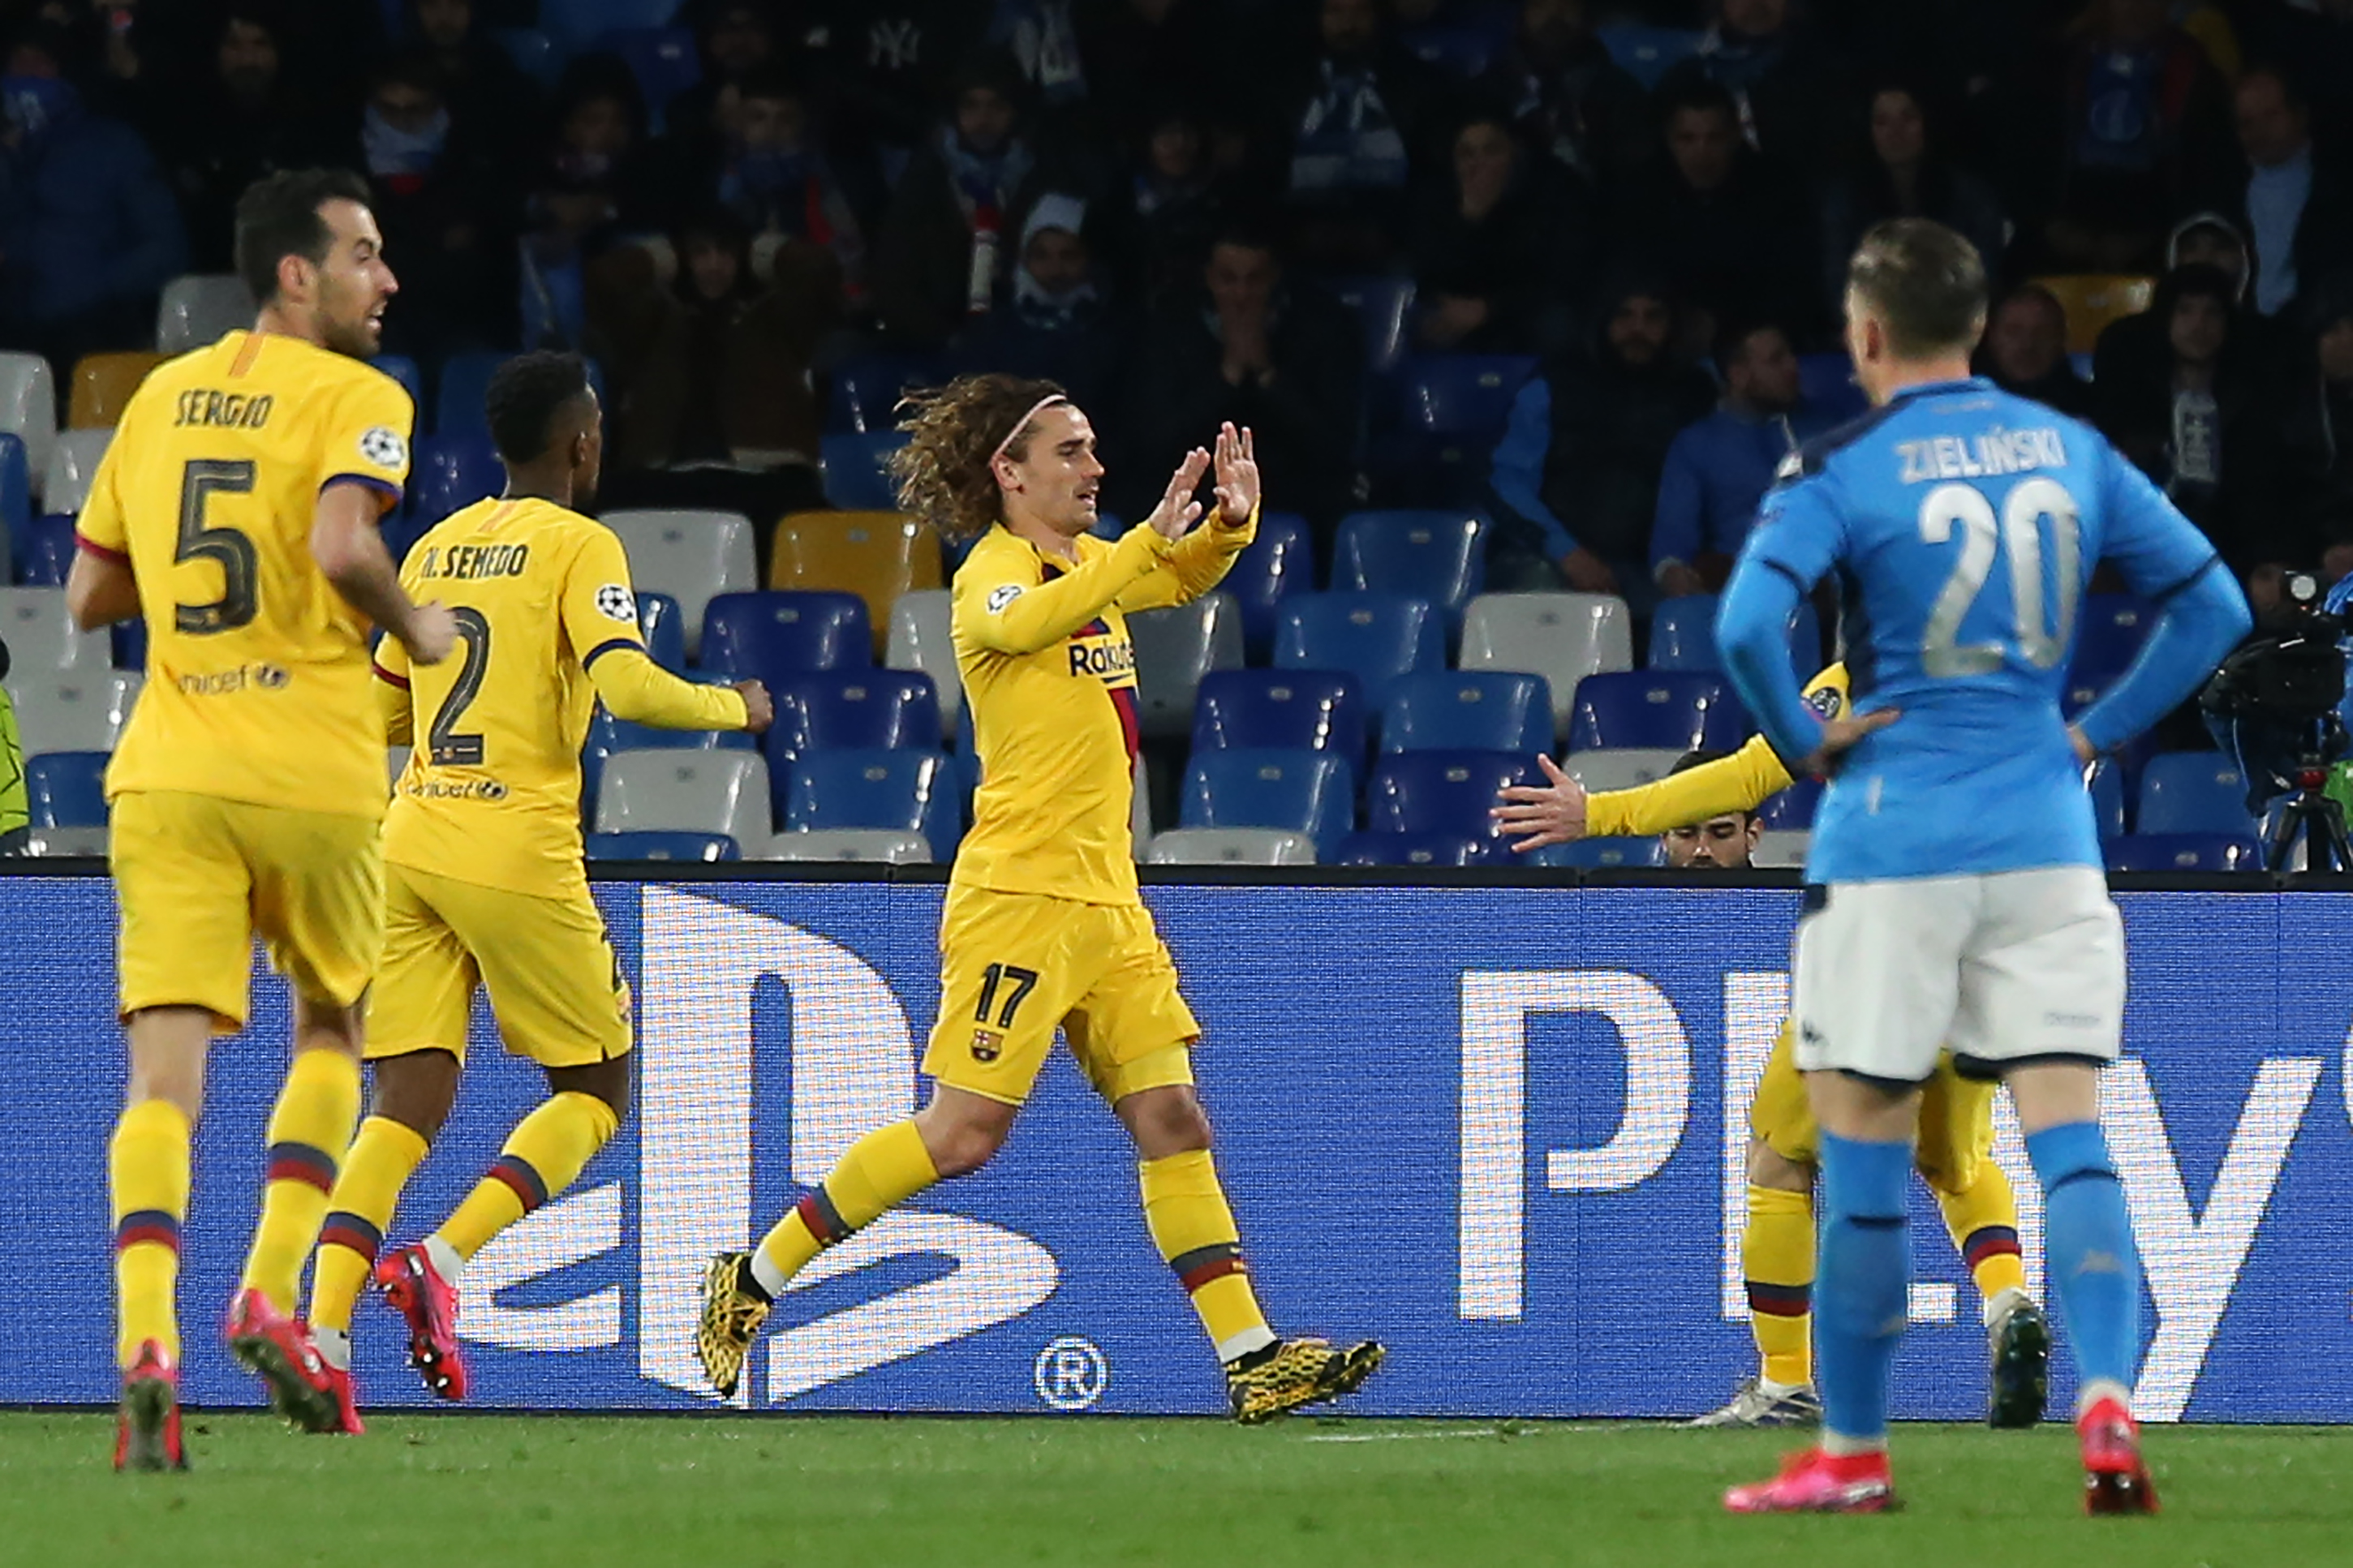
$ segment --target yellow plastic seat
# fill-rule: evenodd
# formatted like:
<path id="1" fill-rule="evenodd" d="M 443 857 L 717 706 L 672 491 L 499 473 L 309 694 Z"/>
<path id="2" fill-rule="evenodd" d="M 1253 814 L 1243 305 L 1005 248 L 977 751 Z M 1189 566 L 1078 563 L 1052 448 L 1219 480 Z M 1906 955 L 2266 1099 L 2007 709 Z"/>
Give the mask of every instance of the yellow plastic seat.
<path id="1" fill-rule="evenodd" d="M 75 429 L 114 428 L 137 387 L 167 356 L 154 352 L 121 352 L 89 354 L 76 363 L 69 396 L 69 427 Z"/>
<path id="2" fill-rule="evenodd" d="M 2069 353 L 2093 353 L 2101 331 L 2112 321 L 2147 310 L 2152 300 L 2156 279 L 2143 275 L 2073 274 L 2041 277 L 2031 281 L 2052 293 L 2062 305 L 2067 322 Z"/>
<path id="3" fill-rule="evenodd" d="M 768 587 L 777 591 L 820 590 L 856 593 L 866 601 L 879 656 L 886 646 L 893 602 L 911 590 L 935 589 L 944 584 L 940 538 L 928 524 L 899 512 L 814 510 L 789 514 L 779 521 L 774 541 Z"/>

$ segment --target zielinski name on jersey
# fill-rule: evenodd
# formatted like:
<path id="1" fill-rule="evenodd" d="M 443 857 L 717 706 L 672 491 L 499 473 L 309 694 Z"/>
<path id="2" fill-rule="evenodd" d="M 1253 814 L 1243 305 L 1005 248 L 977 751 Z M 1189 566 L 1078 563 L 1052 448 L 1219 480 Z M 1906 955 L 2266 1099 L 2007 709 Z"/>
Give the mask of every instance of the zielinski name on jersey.
<path id="1" fill-rule="evenodd" d="M 1099 620 L 1072 637 L 1068 648 L 1069 672 L 1071 676 L 1100 678 L 1108 688 L 1129 687 L 1135 685 L 1134 655 L 1132 642 L 1124 637 L 1113 637 Z"/>
<path id="2" fill-rule="evenodd" d="M 2014 431 L 1999 428 L 1966 439 L 1951 437 L 1894 443 L 1902 465 L 1898 481 L 1904 483 L 2000 476 L 2067 466 L 2066 453 L 2058 432 L 2050 426 Z"/>
<path id="3" fill-rule="evenodd" d="M 418 571 L 421 578 L 459 581 L 522 576 L 526 569 L 530 552 L 529 543 L 501 543 L 498 544 L 469 544 L 430 547 L 425 552 Z"/>

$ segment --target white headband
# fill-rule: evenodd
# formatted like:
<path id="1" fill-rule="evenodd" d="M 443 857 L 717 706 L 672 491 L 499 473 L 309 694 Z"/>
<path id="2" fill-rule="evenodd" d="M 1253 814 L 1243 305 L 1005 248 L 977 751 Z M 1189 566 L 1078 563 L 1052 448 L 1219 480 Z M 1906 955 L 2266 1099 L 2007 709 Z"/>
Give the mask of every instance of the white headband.
<path id="1" fill-rule="evenodd" d="M 1069 402 L 1067 395 L 1058 393 L 1041 399 L 1025 413 L 1008 432 L 991 453 L 988 467 L 993 470 L 995 461 L 1003 457 L 1012 442 L 1036 416 L 1050 406 Z"/>

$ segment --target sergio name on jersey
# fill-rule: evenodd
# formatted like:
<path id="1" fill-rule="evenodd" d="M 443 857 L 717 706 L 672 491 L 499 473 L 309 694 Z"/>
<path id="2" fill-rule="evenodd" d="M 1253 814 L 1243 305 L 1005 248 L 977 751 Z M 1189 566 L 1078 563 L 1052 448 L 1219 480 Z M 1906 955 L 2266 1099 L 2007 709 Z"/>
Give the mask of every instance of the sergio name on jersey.
<path id="1" fill-rule="evenodd" d="M 407 473 L 412 403 L 400 384 L 364 363 L 288 336 L 239 331 L 157 367 L 134 394 L 104 455 L 77 527 L 80 547 L 130 562 L 148 633 L 147 681 L 107 773 L 108 793 L 178 790 L 271 806 L 377 817 L 384 809 L 384 731 L 369 689 L 365 619 L 343 600 L 316 564 L 309 547 L 319 495 L 333 483 L 361 483 L 396 504 Z"/>
<path id="2" fill-rule="evenodd" d="M 387 689 L 395 734 L 406 728 L 414 745 L 385 825 L 385 860 L 469 883 L 554 899 L 584 893 L 580 755 L 598 694 L 619 719 L 667 728 L 743 730 L 747 721 L 743 696 L 730 689 L 695 685 L 659 668 L 645 651 L 625 551 L 608 528 L 545 500 L 479 501 L 443 521 L 410 550 L 403 584 L 417 601 L 440 600 L 455 612 L 461 643 L 451 658 L 434 667 L 412 668 L 400 644 L 386 638 L 377 648 L 377 674 Z"/>

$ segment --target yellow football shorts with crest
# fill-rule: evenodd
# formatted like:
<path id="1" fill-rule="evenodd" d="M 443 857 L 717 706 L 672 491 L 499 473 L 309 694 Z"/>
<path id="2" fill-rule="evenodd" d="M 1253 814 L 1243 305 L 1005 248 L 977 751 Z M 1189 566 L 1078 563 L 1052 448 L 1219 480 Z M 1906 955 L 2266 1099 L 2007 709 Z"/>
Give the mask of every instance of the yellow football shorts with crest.
<path id="1" fill-rule="evenodd" d="M 1915 1161 L 1923 1177 L 1940 1191 L 1962 1191 L 1973 1184 L 1978 1161 L 1990 1157 L 1994 1139 L 1993 1107 L 1999 1084 L 1965 1078 L 1957 1072 L 1950 1053 L 1941 1053 L 1934 1075 L 1923 1085 Z M 1804 1075 L 1794 1063 L 1795 1024 L 1786 1020 L 1769 1056 L 1750 1107 L 1751 1133 L 1791 1163 L 1810 1166 L 1819 1163 L 1819 1133 L 1808 1097 Z"/>
<path id="2" fill-rule="evenodd" d="M 484 986 L 505 1049 L 548 1068 L 579 1067 L 624 1056 L 632 1047 L 631 998 L 598 910 L 586 890 L 572 898 L 545 898 L 478 885 L 396 864 L 386 867 L 385 960 L 369 1003 L 364 1055 L 374 1060 L 432 1048 L 450 1051 L 463 1061 L 474 989 Z"/>
<path id="3" fill-rule="evenodd" d="M 951 884 L 941 924 L 942 1001 L 922 1069 L 938 1082 L 1008 1104 L 1025 1102 L 1060 1026 L 1078 1064 L 1097 1090 L 1111 1103 L 1145 1089 L 1193 1083 L 1189 1052 L 1201 1029 L 1180 994 L 1174 962 L 1143 905 L 1105 905 Z"/>
<path id="4" fill-rule="evenodd" d="M 182 791 L 128 791 L 115 797 L 111 813 L 110 858 L 120 907 L 120 1011 L 122 1018 L 150 1007 L 195 1006 L 211 1010 L 221 1035 L 240 1031 L 248 1017 L 253 939 L 259 935 L 273 964 L 300 995 L 315 1005 L 348 1008 L 366 993 L 382 946 L 384 910 L 380 823 L 370 816 L 272 807 Z"/>

